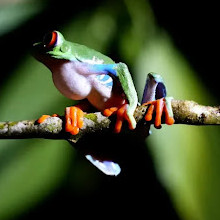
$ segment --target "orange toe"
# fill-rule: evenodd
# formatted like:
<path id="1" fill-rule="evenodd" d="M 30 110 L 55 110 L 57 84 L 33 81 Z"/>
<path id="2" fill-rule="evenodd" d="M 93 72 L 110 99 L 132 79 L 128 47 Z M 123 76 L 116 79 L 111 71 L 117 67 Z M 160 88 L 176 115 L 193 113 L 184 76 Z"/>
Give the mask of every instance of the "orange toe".
<path id="1" fill-rule="evenodd" d="M 83 126 L 83 120 L 84 112 L 80 109 L 78 107 L 77 118 L 77 122 L 78 128 L 82 128 Z"/>
<path id="2" fill-rule="evenodd" d="M 165 122 L 167 125 L 171 125 L 174 124 L 175 121 L 174 118 L 169 116 L 168 108 L 167 107 L 165 103 L 164 108 Z"/>
<path id="3" fill-rule="evenodd" d="M 156 100 L 156 113 L 155 120 L 154 124 L 155 128 L 159 128 L 157 129 L 161 128 L 161 119 L 163 111 L 164 104 L 164 100 L 163 99 L 160 99 Z"/>
<path id="4" fill-rule="evenodd" d="M 145 120 L 147 121 L 151 121 L 152 119 L 153 114 L 155 111 L 155 119 L 154 124 L 155 128 L 161 128 L 161 120 L 163 113 L 165 117 L 165 122 L 167 125 L 171 125 L 175 122 L 174 121 L 173 117 L 170 117 L 169 114 L 168 109 L 166 105 L 165 99 L 163 98 L 156 100 L 145 103 L 142 105 L 147 105 L 152 104 L 149 107 L 145 116 Z"/>
<path id="5" fill-rule="evenodd" d="M 116 133 L 120 133 L 122 127 L 123 121 L 121 120 L 117 120 L 115 125 L 114 132 Z"/>
<path id="6" fill-rule="evenodd" d="M 70 107 L 70 117 L 72 126 L 75 127 L 77 126 L 77 107 Z"/>
<path id="7" fill-rule="evenodd" d="M 118 109 L 117 113 L 117 117 L 114 131 L 116 133 L 120 133 L 123 123 L 124 120 L 127 120 L 127 113 L 126 115 L 127 104 L 123 104 L 125 105 L 122 105 L 122 107 Z"/>
<path id="8" fill-rule="evenodd" d="M 70 107 L 67 107 L 65 111 L 65 123 L 66 121 L 65 126 L 65 131 L 68 132 L 72 131 L 73 129 L 73 127 L 71 122 L 70 113 Z"/>
<path id="9" fill-rule="evenodd" d="M 116 107 L 110 107 L 112 108 L 108 108 L 103 111 L 103 115 L 106 115 L 104 116 L 109 117 L 119 109 Z"/>
<path id="10" fill-rule="evenodd" d="M 103 115 L 107 117 L 111 116 L 112 115 L 112 111 L 111 113 L 110 109 L 106 109 L 103 111 Z"/>
<path id="11" fill-rule="evenodd" d="M 66 132 L 70 132 L 73 135 L 75 135 L 79 133 L 80 128 L 84 127 L 83 126 L 83 119 L 84 113 L 79 107 L 73 106 L 71 107 L 67 107 L 65 113 L 65 117 L 66 121 L 65 128 Z"/>
<path id="12" fill-rule="evenodd" d="M 151 121 L 152 119 L 153 114 L 154 110 L 154 106 L 152 103 L 149 107 L 145 116 L 145 120 L 147 121 Z"/>
<path id="13" fill-rule="evenodd" d="M 77 135 L 79 132 L 79 128 L 77 127 L 73 127 L 73 129 L 69 132 L 73 135 Z"/>
<path id="14" fill-rule="evenodd" d="M 165 123 L 168 125 L 173 125 L 175 122 L 174 118 L 170 117 L 168 118 L 166 118 Z"/>
<path id="15" fill-rule="evenodd" d="M 43 115 L 36 121 L 40 124 L 43 123 L 47 118 L 52 117 L 58 117 L 58 114 L 53 114 L 52 116 L 48 115 Z"/>
<path id="16" fill-rule="evenodd" d="M 123 121 L 126 120 L 127 120 L 129 124 L 129 128 L 132 129 L 133 129 L 133 127 L 130 121 L 128 116 L 127 115 L 126 108 L 127 110 L 127 103 L 123 104 L 120 108 L 116 107 L 112 107 L 104 110 L 103 113 L 106 117 L 108 117 L 116 113 L 117 115 L 116 123 L 115 125 L 114 132 L 116 133 L 120 133 L 121 129 L 122 129 Z"/>
<path id="17" fill-rule="evenodd" d="M 46 119 L 50 117 L 50 115 L 43 115 L 36 121 L 40 124 L 43 123 Z"/>

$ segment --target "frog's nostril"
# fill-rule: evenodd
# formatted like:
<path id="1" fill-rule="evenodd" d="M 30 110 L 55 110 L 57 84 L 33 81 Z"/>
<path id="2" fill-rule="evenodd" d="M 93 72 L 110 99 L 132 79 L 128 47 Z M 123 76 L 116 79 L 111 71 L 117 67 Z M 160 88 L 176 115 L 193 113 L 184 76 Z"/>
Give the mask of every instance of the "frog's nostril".
<path id="1" fill-rule="evenodd" d="M 55 31 L 48 33 L 44 36 L 43 41 L 44 46 L 49 48 L 50 47 L 54 47 L 56 45 L 57 41 L 57 32 Z"/>

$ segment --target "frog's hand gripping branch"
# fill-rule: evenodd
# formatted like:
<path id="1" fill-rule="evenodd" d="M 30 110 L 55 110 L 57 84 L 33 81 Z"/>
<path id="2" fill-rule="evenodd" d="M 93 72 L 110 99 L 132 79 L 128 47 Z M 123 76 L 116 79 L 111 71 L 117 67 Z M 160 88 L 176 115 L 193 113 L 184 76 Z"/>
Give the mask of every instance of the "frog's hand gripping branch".
<path id="1" fill-rule="evenodd" d="M 136 121 L 134 117 L 134 112 L 136 108 L 138 103 L 138 99 L 136 91 L 130 73 L 126 64 L 122 63 L 118 63 L 115 67 L 116 75 L 118 78 L 122 87 L 124 93 L 125 93 L 127 100 L 125 104 L 118 110 L 117 119 L 115 127 L 115 132 L 118 133 L 121 131 L 121 128 L 123 120 L 127 120 L 129 124 L 129 128 L 131 129 L 135 129 L 136 127 Z"/>

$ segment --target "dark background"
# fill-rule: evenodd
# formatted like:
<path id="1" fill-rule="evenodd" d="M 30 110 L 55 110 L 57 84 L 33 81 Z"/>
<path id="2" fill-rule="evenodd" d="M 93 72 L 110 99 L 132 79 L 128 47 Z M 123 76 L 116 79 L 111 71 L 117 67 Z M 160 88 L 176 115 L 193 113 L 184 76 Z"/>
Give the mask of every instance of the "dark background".
<path id="1" fill-rule="evenodd" d="M 101 184 L 97 189 L 88 193 L 82 194 L 76 192 L 72 189 L 71 166 L 69 171 L 70 175 L 67 175 L 59 187 L 39 204 L 33 207 L 19 216 L 19 220 L 46 218 L 60 218 L 64 219 L 71 218 L 81 218 L 85 217 L 102 219 L 107 218 L 125 218 L 130 217 L 150 219 L 159 219 L 160 216 L 165 219 L 179 219 L 174 208 L 169 195 L 157 178 L 151 156 L 143 141 L 139 141 L 127 138 L 126 142 L 116 141 L 109 143 L 123 146 L 119 152 L 123 170 L 117 178 L 105 176 L 103 173 L 99 176 Z M 198 3 L 191 1 L 163 1 L 151 0 L 150 3 L 156 18 L 157 24 L 168 32 L 177 47 L 184 55 L 209 89 L 213 95 L 215 95 L 219 102 L 218 64 L 218 53 L 219 39 L 218 28 L 219 16 L 217 3 Z M 22 25 L 0 37 L 1 56 L 11 58 L 7 59 L 8 63 L 2 58 L 1 67 L 0 86 L 6 82 L 22 60 L 24 55 L 31 49 L 31 44 L 42 37 L 47 30 L 60 29 L 71 18 L 77 17 L 80 13 L 93 11 L 100 3 L 100 1 L 87 1 L 79 2 L 62 0 L 62 4 L 60 1 L 47 1 L 43 11 Z M 116 60 L 120 60 L 120 55 L 117 51 L 117 47 L 116 39 L 109 43 L 116 46 L 111 48 L 108 53 Z M 76 161 L 81 160 L 81 155 L 77 155 Z M 132 150 L 135 145 L 140 146 L 134 151 Z M 12 57 L 10 48 L 14 48 Z M 147 172 L 147 176 L 142 174 Z M 105 143 L 102 139 L 101 143 Z M 77 163 L 74 161 L 72 165 Z"/>

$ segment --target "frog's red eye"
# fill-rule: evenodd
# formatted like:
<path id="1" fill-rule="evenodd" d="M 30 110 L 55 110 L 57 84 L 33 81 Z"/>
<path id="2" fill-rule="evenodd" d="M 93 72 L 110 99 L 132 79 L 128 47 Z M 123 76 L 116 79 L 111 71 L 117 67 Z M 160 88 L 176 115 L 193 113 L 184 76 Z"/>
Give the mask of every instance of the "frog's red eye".
<path id="1" fill-rule="evenodd" d="M 46 48 L 47 47 L 51 47 L 55 46 L 57 42 L 57 38 L 58 36 L 57 32 L 53 31 L 54 32 L 51 32 L 45 35 L 43 41 L 43 42 Z"/>

